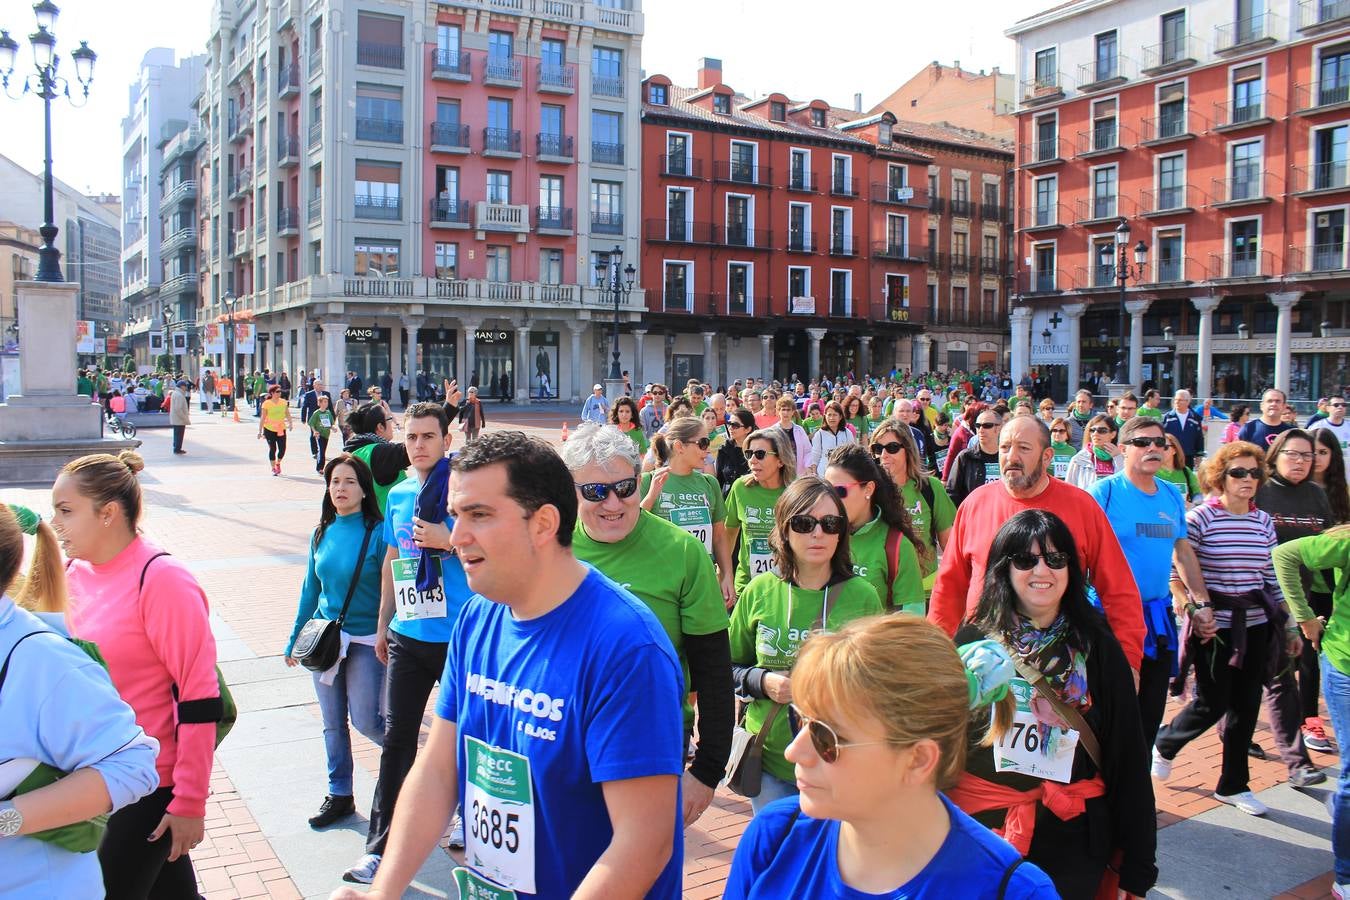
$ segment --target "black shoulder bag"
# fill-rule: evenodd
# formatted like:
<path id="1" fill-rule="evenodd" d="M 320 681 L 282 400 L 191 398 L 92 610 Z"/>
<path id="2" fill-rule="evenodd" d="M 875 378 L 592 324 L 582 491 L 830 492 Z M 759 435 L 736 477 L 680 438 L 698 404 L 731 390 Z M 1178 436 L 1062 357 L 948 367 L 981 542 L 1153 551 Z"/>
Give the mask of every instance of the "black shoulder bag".
<path id="1" fill-rule="evenodd" d="M 374 526 L 367 523 L 362 545 L 342 608 L 336 620 L 328 620 L 316 617 L 305 623 L 295 641 L 290 656 L 311 671 L 322 672 L 332 667 L 338 661 L 341 650 L 341 629 L 357 585 Z"/>

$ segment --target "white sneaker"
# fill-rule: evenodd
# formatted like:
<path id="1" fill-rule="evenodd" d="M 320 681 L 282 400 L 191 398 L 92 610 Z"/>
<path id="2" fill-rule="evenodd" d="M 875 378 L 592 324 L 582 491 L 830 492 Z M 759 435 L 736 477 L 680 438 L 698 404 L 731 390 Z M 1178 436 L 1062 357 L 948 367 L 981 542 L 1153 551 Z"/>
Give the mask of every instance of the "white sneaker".
<path id="1" fill-rule="evenodd" d="M 1156 746 L 1152 751 L 1152 757 L 1151 774 L 1154 779 L 1164 782 L 1170 778 L 1173 764 L 1173 760 L 1166 759 L 1160 753 Z"/>
<path id="2" fill-rule="evenodd" d="M 462 816 L 456 815 L 452 822 L 449 843 L 450 849 L 460 850 L 464 849 L 465 845 L 464 832 L 464 826 Z"/>
<path id="3" fill-rule="evenodd" d="M 343 880 L 348 882 L 362 884 L 372 884 L 382 860 L 381 855 L 371 854 L 364 854 L 356 864 L 344 873 Z"/>
<path id="4" fill-rule="evenodd" d="M 1350 896 L 1350 883 L 1333 883 L 1332 888 L 1332 896 L 1338 900 L 1347 900 Z"/>
<path id="5" fill-rule="evenodd" d="M 1221 802 L 1233 806 L 1243 812 L 1253 816 L 1265 816 L 1270 809 L 1249 791 L 1245 791 L 1232 795 L 1222 795 L 1216 792 L 1213 796 Z"/>

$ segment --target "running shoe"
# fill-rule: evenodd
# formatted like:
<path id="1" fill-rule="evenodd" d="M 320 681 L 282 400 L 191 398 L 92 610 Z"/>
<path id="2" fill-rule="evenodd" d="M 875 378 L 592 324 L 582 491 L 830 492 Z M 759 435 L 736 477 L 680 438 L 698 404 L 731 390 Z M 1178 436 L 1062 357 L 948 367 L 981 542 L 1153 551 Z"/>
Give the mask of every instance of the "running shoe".
<path id="1" fill-rule="evenodd" d="M 462 816 L 456 815 L 453 820 L 449 840 L 449 848 L 457 850 L 461 850 L 465 848 L 464 827 Z"/>
<path id="2" fill-rule="evenodd" d="M 1151 774 L 1154 779 L 1164 782 L 1170 778 L 1172 771 L 1173 761 L 1162 756 L 1156 746 L 1152 752 L 1152 759 Z"/>
<path id="3" fill-rule="evenodd" d="M 1309 749 L 1325 753 L 1333 753 L 1337 752 L 1335 747 L 1326 733 L 1321 718 L 1316 717 L 1308 717 L 1302 727 L 1302 733 L 1305 746 Z"/>
<path id="4" fill-rule="evenodd" d="M 1350 883 L 1333 883 L 1332 888 L 1332 895 L 1338 900 L 1347 900 L 1350 896 Z"/>
<path id="5" fill-rule="evenodd" d="M 1300 788 L 1322 783 L 1326 781 L 1326 775 L 1321 770 L 1306 766 L 1300 766 L 1290 772 L 1288 780 L 1292 786 Z"/>
<path id="6" fill-rule="evenodd" d="M 1225 804 L 1233 806 L 1243 812 L 1253 816 L 1264 816 L 1269 812 L 1269 808 L 1263 803 L 1250 791 L 1245 791 L 1230 795 L 1223 795 L 1216 792 L 1213 794 L 1214 798 Z"/>
<path id="7" fill-rule="evenodd" d="M 355 813 L 354 798 L 350 795 L 330 795 L 325 797 L 316 815 L 309 818 L 308 822 L 311 828 L 318 829 L 327 827 Z"/>
<path id="8" fill-rule="evenodd" d="M 343 874 L 343 880 L 350 883 L 369 884 L 373 882 L 381 863 L 382 856 L 374 854 L 364 854 L 357 863 Z"/>
<path id="9" fill-rule="evenodd" d="M 1249 757 L 1261 760 L 1267 759 L 1266 753 L 1260 744 L 1253 740 L 1249 744 L 1247 752 Z"/>

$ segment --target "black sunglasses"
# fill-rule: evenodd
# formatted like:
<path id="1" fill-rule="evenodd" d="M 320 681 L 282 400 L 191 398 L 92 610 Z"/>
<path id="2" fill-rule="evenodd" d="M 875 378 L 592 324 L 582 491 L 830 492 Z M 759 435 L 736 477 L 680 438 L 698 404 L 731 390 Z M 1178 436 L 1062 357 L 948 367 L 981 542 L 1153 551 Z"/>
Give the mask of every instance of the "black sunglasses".
<path id="1" fill-rule="evenodd" d="M 1001 427 L 1001 423 L 991 422 L 985 422 L 983 423 L 977 423 L 976 427 L 981 430 Z"/>
<path id="2" fill-rule="evenodd" d="M 1262 474 L 1262 470 L 1258 467 L 1247 468 L 1235 467 L 1226 470 L 1225 475 L 1237 479 L 1245 479 L 1250 478 L 1259 480 Z"/>
<path id="3" fill-rule="evenodd" d="M 1164 448 L 1168 445 L 1165 437 L 1135 437 L 1124 442 L 1125 444 L 1139 448 L 1143 448 L 1151 446 L 1159 448 Z"/>
<path id="4" fill-rule="evenodd" d="M 1114 433 L 1114 429 L 1104 426 L 1098 426 L 1090 429 L 1090 433 L 1095 434 L 1107 434 Z"/>
<path id="5" fill-rule="evenodd" d="M 885 444 L 873 443 L 870 448 L 873 456 L 880 456 L 884 453 L 895 455 L 901 453 L 903 449 L 903 445 L 897 441 L 893 441 Z"/>
<path id="6" fill-rule="evenodd" d="M 706 436 L 700 438 L 693 442 L 681 442 L 684 443 L 693 443 L 701 450 L 706 451 L 710 445 L 710 439 Z"/>
<path id="7" fill-rule="evenodd" d="M 597 503 L 605 501 L 611 491 L 620 499 L 625 499 L 633 495 L 639 486 L 636 478 L 628 478 L 612 483 L 585 483 L 576 485 L 583 498 L 591 502 Z"/>
<path id="8" fill-rule="evenodd" d="M 1028 552 L 1013 553 L 1009 558 L 1012 566 L 1022 571 L 1028 571 L 1034 569 L 1039 560 L 1044 560 L 1048 567 L 1055 570 L 1064 569 L 1068 564 L 1069 559 L 1068 554 L 1063 552 L 1054 551 L 1049 553 L 1039 554 Z"/>
<path id="9" fill-rule="evenodd" d="M 749 450 L 745 451 L 745 457 L 763 461 L 767 456 L 777 456 L 778 454 L 774 451 L 762 449 L 757 449 L 755 450 Z"/>
<path id="10" fill-rule="evenodd" d="M 842 515 L 826 515 L 818 518 L 810 515 L 801 514 L 791 517 L 788 523 L 791 530 L 799 534 L 811 534 L 819 524 L 825 534 L 830 535 L 838 535 L 842 533 L 847 521 Z"/>

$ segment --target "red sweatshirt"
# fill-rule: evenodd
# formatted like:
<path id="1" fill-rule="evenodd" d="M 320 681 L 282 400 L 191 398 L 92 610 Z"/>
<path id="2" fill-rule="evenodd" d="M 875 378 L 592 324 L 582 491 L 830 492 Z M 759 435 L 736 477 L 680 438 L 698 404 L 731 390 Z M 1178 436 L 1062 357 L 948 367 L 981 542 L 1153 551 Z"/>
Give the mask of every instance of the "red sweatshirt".
<path id="1" fill-rule="evenodd" d="M 1023 509 L 1049 510 L 1062 519 L 1073 534 L 1089 583 L 1095 588 L 1110 626 L 1132 668 L 1139 669 L 1145 633 L 1140 596 L 1128 563 L 1103 511 L 1087 492 L 1052 477 L 1044 491 L 1032 499 L 1022 501 L 1011 496 L 1001 481 L 977 487 L 958 508 L 949 543 L 945 546 L 930 600 L 929 619 L 953 636 L 963 620 L 976 611 L 983 585 L 989 550 L 1000 527 Z"/>
<path id="2" fill-rule="evenodd" d="M 102 566 L 75 559 L 67 569 L 70 600 L 66 618 L 71 635 L 96 643 L 106 660 L 114 687 L 135 713 L 137 723 L 161 745 L 156 765 L 161 786 L 173 786 L 173 797 L 167 812 L 184 817 L 203 817 L 213 759 L 216 723 L 179 723 L 179 703 L 219 698 L 215 643 L 208 620 L 208 604 L 203 590 L 183 563 L 170 556 L 155 559 L 146 571 L 143 591 L 138 588 L 145 564 L 160 548 L 139 537 L 114 559 Z"/>

